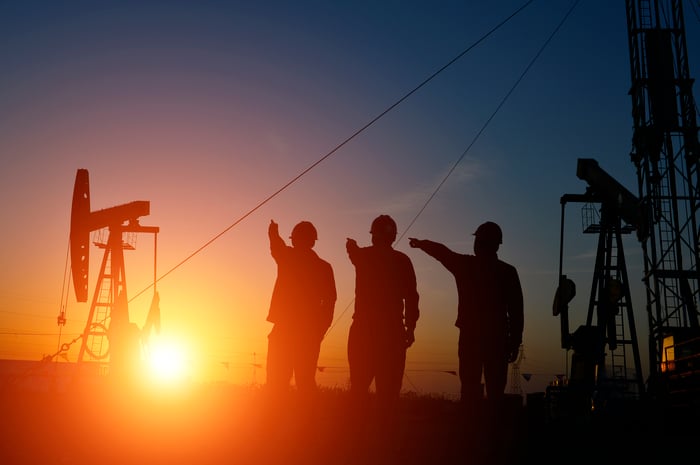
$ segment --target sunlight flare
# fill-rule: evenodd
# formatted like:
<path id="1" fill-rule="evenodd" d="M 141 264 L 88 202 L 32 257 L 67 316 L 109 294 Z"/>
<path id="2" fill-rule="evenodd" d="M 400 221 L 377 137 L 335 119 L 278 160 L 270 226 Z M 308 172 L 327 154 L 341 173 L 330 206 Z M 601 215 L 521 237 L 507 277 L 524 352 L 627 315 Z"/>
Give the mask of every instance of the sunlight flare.
<path id="1" fill-rule="evenodd" d="M 187 378 L 189 374 L 189 370 L 187 358 L 187 352 L 183 344 L 167 340 L 156 340 L 151 345 L 148 356 L 148 365 L 150 377 L 155 381 L 164 383 L 181 381 Z"/>

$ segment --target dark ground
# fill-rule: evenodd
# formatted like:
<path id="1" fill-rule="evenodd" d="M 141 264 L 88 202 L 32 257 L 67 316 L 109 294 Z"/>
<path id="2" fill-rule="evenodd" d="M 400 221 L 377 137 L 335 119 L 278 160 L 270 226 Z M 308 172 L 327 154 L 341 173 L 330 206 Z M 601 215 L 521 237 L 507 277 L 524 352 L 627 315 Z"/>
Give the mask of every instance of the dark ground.
<path id="1" fill-rule="evenodd" d="M 273 410 L 259 388 L 220 386 L 201 386 L 185 392 L 127 391 L 110 388 L 75 389 L 61 393 L 40 393 L 1 391 L 0 464 L 169 464 L 260 464 L 331 464 L 335 465 L 368 464 L 424 465 L 429 464 L 536 464 L 681 463 L 681 458 L 696 456 L 700 437 L 696 419 L 681 412 L 672 414 L 637 405 L 612 407 L 604 413 L 553 418 L 545 414 L 544 403 L 539 399 L 528 406 L 521 405 L 520 398 L 497 416 L 484 405 L 481 412 L 463 411 L 458 403 L 438 397 L 404 396 L 393 417 L 382 415 L 374 405 L 365 413 L 349 404 L 347 393 L 341 390 L 323 390 L 315 410 L 310 413 L 292 402 Z"/>

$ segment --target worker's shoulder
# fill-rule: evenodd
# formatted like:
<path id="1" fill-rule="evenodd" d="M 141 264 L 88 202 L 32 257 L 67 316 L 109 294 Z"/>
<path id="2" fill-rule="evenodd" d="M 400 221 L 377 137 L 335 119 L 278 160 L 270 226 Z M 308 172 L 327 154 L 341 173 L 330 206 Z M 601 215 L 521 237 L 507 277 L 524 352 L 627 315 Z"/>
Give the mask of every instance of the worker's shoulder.
<path id="1" fill-rule="evenodd" d="M 319 264 L 324 267 L 326 268 L 330 268 L 332 271 L 332 266 L 330 262 L 324 259 L 317 255 L 317 259 Z"/>
<path id="2" fill-rule="evenodd" d="M 407 253 L 403 252 L 403 251 L 392 248 L 391 249 L 391 254 L 397 257 L 399 257 L 403 260 L 407 260 L 409 261 L 411 260 Z"/>
<path id="3" fill-rule="evenodd" d="M 501 269 L 508 272 L 517 274 L 517 270 L 515 266 L 510 263 L 500 259 L 498 259 L 498 264 Z"/>

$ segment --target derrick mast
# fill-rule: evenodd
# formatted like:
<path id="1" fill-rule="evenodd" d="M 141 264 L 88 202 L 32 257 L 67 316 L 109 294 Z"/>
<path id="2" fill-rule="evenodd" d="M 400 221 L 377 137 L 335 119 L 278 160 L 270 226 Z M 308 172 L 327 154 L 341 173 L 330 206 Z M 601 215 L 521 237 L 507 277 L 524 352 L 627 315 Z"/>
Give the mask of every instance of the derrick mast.
<path id="1" fill-rule="evenodd" d="M 668 362 L 681 355 L 699 360 L 700 352 L 697 341 L 700 336 L 699 315 L 697 305 L 700 282 L 697 212 L 700 207 L 700 153 L 695 101 L 692 92 L 693 80 L 690 76 L 682 4 L 682 0 L 626 0 L 626 7 L 631 73 L 632 114 L 634 127 L 631 160 L 636 168 L 639 194 L 645 220 L 649 226 L 648 237 L 642 241 L 644 274 L 649 329 L 650 385 L 671 368 L 678 368 Z"/>

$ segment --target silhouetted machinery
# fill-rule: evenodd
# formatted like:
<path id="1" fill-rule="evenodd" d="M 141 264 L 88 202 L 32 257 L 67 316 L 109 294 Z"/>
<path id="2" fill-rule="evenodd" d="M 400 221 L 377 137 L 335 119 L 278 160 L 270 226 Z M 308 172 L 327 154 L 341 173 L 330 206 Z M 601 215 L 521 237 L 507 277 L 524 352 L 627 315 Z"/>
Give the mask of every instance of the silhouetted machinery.
<path id="1" fill-rule="evenodd" d="M 78 363 L 89 361 L 99 361 L 109 367 L 109 373 L 118 375 L 127 374 L 141 364 L 140 330 L 129 318 L 124 255 L 124 249 L 133 249 L 133 245 L 124 239 L 127 233 L 159 233 L 159 227 L 139 225 L 139 218 L 150 213 L 150 203 L 146 201 L 136 201 L 102 210 L 90 211 L 89 175 L 87 169 L 78 169 L 76 176 L 73 194 L 70 231 L 71 270 L 77 302 L 86 302 L 88 297 L 90 235 L 94 231 L 107 229 L 107 240 L 97 240 L 93 244 L 104 249 L 104 253 L 86 325 L 82 335 Z M 154 302 L 151 306 L 144 330 L 148 330 L 158 317 L 157 293 L 154 293 Z"/>
<path id="2" fill-rule="evenodd" d="M 700 207 L 700 148 L 697 120 L 697 106 L 693 97 L 681 0 L 626 0 L 627 23 L 632 83 L 630 91 L 634 124 L 631 159 L 636 169 L 639 194 L 635 197 L 604 172 L 591 160 L 579 160 L 577 175 L 589 183 L 587 194 L 562 196 L 562 225 L 564 203 L 572 201 L 600 203 L 600 223 L 589 230 L 600 234 L 587 322 L 571 335 L 568 331 L 568 303 L 575 294 L 575 284 L 561 273 L 555 298 L 554 313 L 561 316 L 562 347 L 574 350 L 569 391 L 586 400 L 601 393 L 602 380 L 609 378 L 610 371 L 602 370 L 605 361 L 610 363 L 614 380 L 617 374 L 614 353 L 621 347 L 630 346 L 634 365 L 630 383 L 618 382 L 616 391 L 625 393 L 621 386 L 637 386 L 637 392 L 663 405 L 693 412 L 700 412 L 700 330 L 698 304 L 700 293 L 700 243 L 697 214 Z M 628 284 L 620 235 L 635 229 L 643 251 L 643 277 L 649 333 L 649 374 L 644 391 L 643 386 Z M 620 335 L 626 320 L 630 336 Z M 598 320 L 593 322 L 594 309 Z"/>
<path id="3" fill-rule="evenodd" d="M 571 408 L 589 408 L 592 402 L 604 403 L 615 398 L 635 397 L 644 391 L 641 362 L 623 245 L 622 236 L 636 230 L 638 238 L 643 239 L 647 234 L 647 228 L 644 222 L 642 205 L 635 196 L 606 172 L 592 159 L 578 159 L 577 176 L 589 184 L 585 194 L 567 194 L 561 197 L 561 231 L 559 284 L 555 296 L 553 312 L 561 321 L 561 347 L 573 351 L 571 368 L 566 389 L 567 401 Z M 598 243 L 590 296 L 585 324 L 581 326 L 572 334 L 569 330 L 569 303 L 576 294 L 575 284 L 563 272 L 564 214 L 568 202 L 581 202 L 588 206 L 582 211 L 590 213 L 584 233 L 598 233 Z M 595 210 L 594 204 L 599 204 L 601 209 Z M 599 219 L 593 216 L 599 211 Z"/>
<path id="4" fill-rule="evenodd" d="M 636 169 L 640 196 L 644 209 L 644 215 L 649 223 L 649 236 L 642 244 L 644 263 L 644 283 L 646 288 L 650 362 L 648 389 L 652 397 L 681 406 L 700 408 L 700 327 L 697 301 L 700 294 L 700 250 L 697 213 L 700 206 L 700 145 L 698 141 L 697 108 L 692 91 L 694 81 L 690 76 L 682 0 L 627 0 L 627 19 L 632 83 L 630 91 L 634 124 L 631 159 Z"/>

